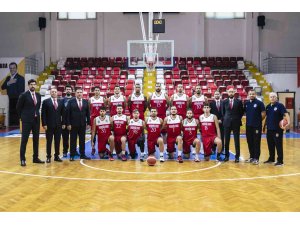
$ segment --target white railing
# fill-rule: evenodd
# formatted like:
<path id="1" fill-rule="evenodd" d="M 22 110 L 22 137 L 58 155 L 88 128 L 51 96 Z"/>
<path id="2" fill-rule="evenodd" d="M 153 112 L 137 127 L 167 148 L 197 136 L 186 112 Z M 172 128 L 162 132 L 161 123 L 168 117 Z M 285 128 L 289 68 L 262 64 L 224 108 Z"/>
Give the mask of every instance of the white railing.
<path id="1" fill-rule="evenodd" d="M 264 59 L 262 65 L 262 71 L 265 73 L 263 74 L 278 73 L 297 73 L 297 58 L 295 57 L 271 57 Z"/>

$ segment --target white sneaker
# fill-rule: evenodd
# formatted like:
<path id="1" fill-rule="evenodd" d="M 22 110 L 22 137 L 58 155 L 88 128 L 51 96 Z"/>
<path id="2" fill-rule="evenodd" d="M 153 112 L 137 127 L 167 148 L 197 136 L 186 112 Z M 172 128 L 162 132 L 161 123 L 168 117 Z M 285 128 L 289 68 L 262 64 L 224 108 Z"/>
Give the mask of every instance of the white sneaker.
<path id="1" fill-rule="evenodd" d="M 164 156 L 160 156 L 160 162 L 164 162 L 165 161 Z"/>

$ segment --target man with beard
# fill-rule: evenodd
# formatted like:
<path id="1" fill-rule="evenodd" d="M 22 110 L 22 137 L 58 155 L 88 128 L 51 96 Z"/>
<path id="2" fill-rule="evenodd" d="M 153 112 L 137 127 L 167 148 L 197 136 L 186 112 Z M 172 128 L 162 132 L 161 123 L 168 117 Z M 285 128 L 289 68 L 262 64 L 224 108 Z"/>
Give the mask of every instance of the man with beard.
<path id="1" fill-rule="evenodd" d="M 183 163 L 182 154 L 183 142 L 181 134 L 182 117 L 178 115 L 177 114 L 177 110 L 175 106 L 171 106 L 171 115 L 168 116 L 164 119 L 163 128 L 166 128 L 167 132 L 167 150 L 170 160 L 174 158 L 175 147 L 175 143 L 178 147 L 177 161 L 180 163 Z"/>
<path id="2" fill-rule="evenodd" d="M 120 92 L 120 88 L 119 86 L 115 86 L 114 91 L 114 95 L 109 97 L 108 102 L 108 106 L 110 110 L 110 116 L 112 117 L 117 114 L 117 106 L 121 105 L 124 111 L 126 107 L 126 99 Z"/>
<path id="3" fill-rule="evenodd" d="M 193 113 L 191 109 L 188 109 L 186 114 L 186 118 L 184 119 L 182 123 L 183 137 L 183 150 L 184 156 L 186 159 L 190 158 L 191 146 L 195 147 L 196 153 L 195 158 L 195 162 L 200 162 L 199 156 L 200 150 L 200 141 L 197 137 L 197 131 L 199 127 L 199 121 L 193 117 Z"/>
<path id="4" fill-rule="evenodd" d="M 91 120 L 90 118 L 91 123 L 91 127 L 93 127 L 93 125 L 94 119 L 100 115 L 100 108 L 106 106 L 106 98 L 100 96 L 100 87 L 96 86 L 98 87 L 94 87 L 94 93 L 95 95 L 89 99 L 89 104 L 91 115 Z M 96 139 L 96 135 L 94 135 L 94 137 L 92 140 L 92 141 L 95 145 Z M 94 155 L 95 153 L 95 148 L 92 147 L 92 150 L 91 155 Z"/>
<path id="5" fill-rule="evenodd" d="M 40 111 L 39 111 L 41 103 L 41 95 L 35 92 L 36 85 L 36 81 L 33 79 L 29 79 L 28 84 L 29 90 L 20 95 L 16 107 L 18 115 L 22 122 L 21 140 L 20 151 L 20 156 L 21 166 L 26 166 L 26 160 L 25 155 L 26 151 L 26 147 L 30 133 L 32 130 L 33 140 L 32 138 L 33 146 L 33 163 L 45 163 L 38 158 L 39 152 L 38 153 L 39 143 L 40 119 Z"/>
<path id="6" fill-rule="evenodd" d="M 129 119 L 126 115 L 122 114 L 123 110 L 123 109 L 122 105 L 118 105 L 116 109 L 117 110 L 117 114 L 111 117 L 111 125 L 114 137 L 115 143 L 115 147 L 116 153 L 121 160 L 123 161 L 127 161 L 127 158 L 125 154 L 127 137 L 126 134 L 126 128 L 128 124 Z"/>
<path id="7" fill-rule="evenodd" d="M 69 148 L 69 140 L 70 132 L 66 127 L 62 129 L 63 148 L 63 157 L 67 157 L 68 152 Z M 66 122 L 66 111 L 68 103 L 72 98 L 72 90 L 73 92 L 72 86 L 68 85 L 66 85 L 65 88 L 66 95 L 63 99 L 64 109 L 64 119 Z M 76 151 L 75 155 L 79 156 L 78 152 Z"/>
<path id="8" fill-rule="evenodd" d="M 155 146 L 157 146 L 159 147 L 160 155 L 160 162 L 164 162 L 164 146 L 163 139 L 161 136 L 161 129 L 163 122 L 163 121 L 161 118 L 157 117 L 157 110 L 156 108 L 152 108 L 151 110 L 150 108 L 150 116 L 146 121 L 147 132 L 147 136 L 148 156 L 153 155 L 154 157 L 155 153 Z"/>
<path id="9" fill-rule="evenodd" d="M 235 147 L 236 154 L 235 155 L 235 163 L 239 163 L 240 149 L 240 126 L 242 125 L 242 121 L 241 120 L 244 113 L 244 110 L 243 105 L 241 100 L 234 98 L 234 94 L 235 92 L 233 88 L 229 88 L 227 92 L 228 94 L 228 99 L 224 100 L 222 109 L 223 119 L 224 130 L 225 140 L 225 155 L 224 162 L 228 161 L 229 159 L 229 153 L 230 137 L 231 131 L 233 131 Z"/>
<path id="10" fill-rule="evenodd" d="M 187 107 L 188 107 L 189 97 L 184 93 L 183 92 L 183 86 L 182 84 L 178 84 L 177 87 L 177 93 L 173 94 L 170 100 L 171 102 L 171 106 L 175 106 L 177 109 L 177 114 L 184 118 L 186 117 Z"/>
<path id="11" fill-rule="evenodd" d="M 134 159 L 136 158 L 136 150 L 135 146 L 136 144 L 140 147 L 141 153 L 140 161 L 144 161 L 144 145 L 145 139 L 143 133 L 144 135 L 145 122 L 139 118 L 139 111 L 136 109 L 134 109 L 133 113 L 133 117 L 134 118 L 130 119 L 128 126 L 128 146 L 131 158 Z"/>
<path id="12" fill-rule="evenodd" d="M 110 117 L 106 115 L 106 107 L 102 106 L 99 110 L 100 111 L 100 115 L 95 118 L 94 118 L 92 130 L 92 139 L 93 141 L 97 133 L 98 137 L 98 151 L 99 157 L 100 159 L 104 158 L 105 154 L 108 156 L 110 161 L 114 161 L 114 159 L 112 155 L 113 149 L 114 151 L 114 136 L 112 135 L 111 128 Z M 95 142 L 91 141 L 92 147 L 92 149 L 95 149 Z M 110 147 L 110 150 L 107 149 L 106 146 L 108 143 Z"/>
<path id="13" fill-rule="evenodd" d="M 135 92 L 128 96 L 128 108 L 132 118 L 134 110 L 137 109 L 139 112 L 139 118 L 143 120 L 145 120 L 144 115 L 145 112 L 147 107 L 147 99 L 141 92 L 141 86 L 139 83 L 135 84 Z"/>
<path id="14" fill-rule="evenodd" d="M 195 88 L 195 93 L 190 99 L 190 104 L 189 104 L 191 108 L 192 109 L 194 114 L 194 118 L 199 119 L 199 116 L 203 114 L 203 108 L 204 102 L 208 102 L 207 97 L 204 96 L 201 92 L 201 86 L 199 85 L 198 84 Z"/>

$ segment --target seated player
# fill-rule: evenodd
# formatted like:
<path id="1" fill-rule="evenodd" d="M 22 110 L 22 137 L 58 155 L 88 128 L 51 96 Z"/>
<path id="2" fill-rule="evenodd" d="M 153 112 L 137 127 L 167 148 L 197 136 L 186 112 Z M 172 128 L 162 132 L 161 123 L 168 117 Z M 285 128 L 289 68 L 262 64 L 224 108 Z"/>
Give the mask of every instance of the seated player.
<path id="1" fill-rule="evenodd" d="M 139 119 L 140 114 L 138 110 L 139 109 L 134 109 L 132 115 L 133 113 L 133 119 L 130 119 L 128 126 L 128 146 L 131 158 L 134 159 L 136 158 L 136 151 L 135 144 L 136 144 L 140 147 L 141 153 L 140 161 L 144 161 L 144 148 L 145 136 L 143 135 L 145 126 L 145 122 L 141 119 Z"/>
<path id="2" fill-rule="evenodd" d="M 127 161 L 127 158 L 125 154 L 126 143 L 127 139 L 126 134 L 126 129 L 128 122 L 129 118 L 126 115 L 122 114 L 123 110 L 123 106 L 122 105 L 118 105 L 116 109 L 117 110 L 117 114 L 111 117 L 111 124 L 115 142 L 115 149 L 118 156 L 123 161 Z"/>
<path id="3" fill-rule="evenodd" d="M 114 137 L 111 133 L 111 130 L 110 117 L 106 115 L 106 107 L 102 106 L 100 109 L 100 115 L 95 118 L 93 122 L 91 143 L 92 145 L 92 149 L 95 149 L 95 144 L 93 141 L 96 134 L 97 132 L 98 138 L 98 152 L 100 159 L 104 158 L 105 154 L 108 156 L 110 161 L 113 161 L 114 159 L 112 155 L 112 152 L 114 148 Z M 106 149 L 106 144 L 109 144 L 110 148 L 110 150 Z"/>
<path id="4" fill-rule="evenodd" d="M 216 143 L 218 152 L 217 153 L 217 161 L 220 161 L 220 156 L 222 149 L 222 142 L 220 137 L 220 133 L 219 122 L 216 116 L 215 115 L 210 113 L 210 108 L 211 110 L 209 103 L 205 102 L 203 108 L 203 112 L 205 113 L 201 115 L 199 119 L 201 128 L 201 132 L 203 144 L 205 160 L 208 161 L 210 160 L 210 156 L 212 153 L 212 148 Z"/>
<path id="5" fill-rule="evenodd" d="M 163 139 L 161 136 L 161 130 L 163 122 L 161 118 L 157 117 L 157 109 L 155 108 L 151 108 L 150 111 L 150 116 L 146 121 L 147 132 L 147 136 L 148 156 L 153 155 L 154 157 L 155 153 L 155 146 L 157 146 L 159 147 L 160 155 L 160 162 L 165 162 L 163 153 L 164 151 L 164 146 Z"/>
<path id="6" fill-rule="evenodd" d="M 178 151 L 177 160 L 179 163 L 183 163 L 182 154 L 183 143 L 181 133 L 182 117 L 178 115 L 177 114 L 177 110 L 175 106 L 171 106 L 171 115 L 166 117 L 164 120 L 163 127 L 167 129 L 167 150 L 170 159 L 174 159 L 175 145 L 175 143 L 178 147 Z"/>
<path id="7" fill-rule="evenodd" d="M 190 109 L 188 109 L 186 115 L 186 119 L 184 119 L 182 123 L 183 135 L 183 149 L 184 157 L 188 159 L 189 157 L 190 159 L 191 146 L 195 147 L 196 153 L 195 158 L 195 162 L 200 162 L 199 154 L 200 152 L 200 141 L 197 137 L 197 131 L 199 127 L 199 121 L 193 117 L 193 111 Z"/>

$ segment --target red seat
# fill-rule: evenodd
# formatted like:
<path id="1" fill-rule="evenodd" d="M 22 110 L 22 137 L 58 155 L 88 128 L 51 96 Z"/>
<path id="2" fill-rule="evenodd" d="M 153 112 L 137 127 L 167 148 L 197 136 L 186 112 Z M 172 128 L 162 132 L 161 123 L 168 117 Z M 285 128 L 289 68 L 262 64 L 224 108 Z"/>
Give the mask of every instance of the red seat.
<path id="1" fill-rule="evenodd" d="M 53 85 L 57 87 L 60 83 L 60 81 L 58 80 L 53 80 L 52 82 L 52 86 Z"/>

